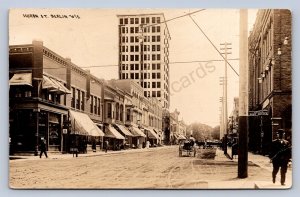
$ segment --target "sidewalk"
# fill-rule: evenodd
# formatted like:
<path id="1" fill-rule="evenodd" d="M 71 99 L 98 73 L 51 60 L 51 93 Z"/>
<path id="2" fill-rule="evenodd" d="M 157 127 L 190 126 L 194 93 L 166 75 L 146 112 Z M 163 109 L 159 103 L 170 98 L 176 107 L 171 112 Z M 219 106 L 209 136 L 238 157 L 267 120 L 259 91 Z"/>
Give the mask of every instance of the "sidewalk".
<path id="1" fill-rule="evenodd" d="M 275 184 L 273 184 L 271 180 L 273 167 L 272 169 L 272 163 L 270 163 L 270 159 L 266 156 L 261 155 L 248 152 L 248 162 L 251 162 L 256 165 L 270 172 L 270 180 L 269 182 L 265 181 L 257 181 L 251 182 L 246 179 L 238 179 L 238 181 L 232 181 L 225 185 L 228 185 L 228 188 L 232 187 L 236 188 L 237 185 L 239 187 L 237 188 L 241 188 L 248 189 L 246 188 L 265 189 L 288 189 L 292 187 L 292 167 L 290 166 L 286 174 L 286 182 L 284 186 L 283 187 L 280 183 L 280 170 L 277 175 L 277 180 Z M 218 161 L 227 161 L 238 162 L 238 158 L 236 155 L 236 158 L 232 159 L 227 157 L 221 149 L 217 149 L 216 154 L 215 160 Z M 231 150 L 232 149 L 228 148 L 227 152 L 231 157 Z M 216 185 L 214 185 L 218 188 L 217 182 Z M 224 182 L 223 181 L 222 186 L 224 186 Z"/>
<path id="2" fill-rule="evenodd" d="M 107 155 L 108 156 L 114 154 L 134 153 L 141 152 L 152 151 L 168 147 L 169 146 L 163 146 L 159 147 L 151 148 L 133 149 L 130 149 L 114 151 L 110 150 L 106 153 L 107 152 L 100 150 L 95 151 L 97 152 L 89 151 L 86 153 L 84 153 L 78 154 L 78 158 L 81 157 L 86 157 L 103 156 Z M 73 158 L 73 154 L 71 153 L 67 153 L 63 154 L 59 152 L 47 152 L 48 156 L 47 160 L 48 159 L 68 159 Z M 24 156 L 12 155 L 14 156 L 9 156 L 9 159 L 12 160 L 37 160 L 46 159 L 44 154 L 41 159 L 39 156 L 27 155 L 29 156 Z M 76 156 L 74 153 L 74 158 L 76 158 Z"/>

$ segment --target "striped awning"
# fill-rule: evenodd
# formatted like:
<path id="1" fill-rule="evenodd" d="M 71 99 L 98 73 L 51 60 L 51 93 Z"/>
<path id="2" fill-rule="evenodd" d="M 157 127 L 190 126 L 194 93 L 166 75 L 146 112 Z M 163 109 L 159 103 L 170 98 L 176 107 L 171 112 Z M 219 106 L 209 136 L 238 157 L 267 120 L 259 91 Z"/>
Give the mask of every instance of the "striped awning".
<path id="1" fill-rule="evenodd" d="M 148 138 L 153 139 L 159 139 L 159 137 L 156 133 L 153 128 L 145 128 L 145 132 L 147 132 Z"/>
<path id="2" fill-rule="evenodd" d="M 105 129 L 105 137 L 115 138 L 117 139 L 121 139 L 125 140 L 125 137 L 120 134 L 112 125 L 108 125 L 110 126 L 106 126 Z"/>
<path id="3" fill-rule="evenodd" d="M 23 85 L 32 86 L 32 73 L 15 73 L 11 79 L 10 78 L 9 83 L 10 87 L 12 85 Z"/>
<path id="4" fill-rule="evenodd" d="M 132 133 L 135 137 L 146 137 L 146 136 L 138 127 L 132 126 L 131 125 L 130 129 Z"/>
<path id="5" fill-rule="evenodd" d="M 126 138 L 120 134 L 113 126 L 114 125 L 109 124 L 109 125 L 107 124 L 103 125 L 103 123 L 98 123 L 96 124 L 97 126 L 98 127 L 104 131 L 104 137 L 111 138 L 120 139 L 124 140 Z"/>
<path id="6" fill-rule="evenodd" d="M 104 136 L 104 134 L 101 129 L 99 129 L 89 117 L 88 115 L 83 113 L 71 110 L 69 111 L 71 122 L 71 134 L 83 135 L 96 136 Z"/>
<path id="7" fill-rule="evenodd" d="M 71 91 L 66 88 L 61 82 L 54 78 L 46 75 L 44 73 L 43 77 L 43 81 L 42 86 L 43 89 L 47 89 L 51 92 L 56 92 L 60 94 L 71 94 Z"/>
<path id="8" fill-rule="evenodd" d="M 115 124 L 121 131 L 125 136 L 133 136 L 133 134 L 124 126 L 119 124 Z"/>

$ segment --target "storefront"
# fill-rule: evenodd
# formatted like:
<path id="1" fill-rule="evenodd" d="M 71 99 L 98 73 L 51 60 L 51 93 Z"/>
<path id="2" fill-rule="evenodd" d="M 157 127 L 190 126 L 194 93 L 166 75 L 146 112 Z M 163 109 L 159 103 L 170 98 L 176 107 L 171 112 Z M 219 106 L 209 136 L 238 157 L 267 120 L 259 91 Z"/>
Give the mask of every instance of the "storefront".
<path id="1" fill-rule="evenodd" d="M 132 142 L 133 134 L 123 125 L 119 124 L 115 124 L 114 126 L 118 131 L 121 134 L 125 137 L 124 149 L 127 148 L 132 147 Z"/>
<path id="2" fill-rule="evenodd" d="M 125 142 L 125 137 L 120 134 L 114 127 L 113 125 L 104 123 L 106 124 L 97 124 L 97 126 L 103 130 L 104 134 L 104 141 L 102 142 L 108 141 L 109 145 L 108 149 L 111 150 L 120 150 L 121 147 L 124 146 Z"/>
<path id="3" fill-rule="evenodd" d="M 103 141 L 103 137 L 104 135 L 103 131 L 99 128 L 97 126 L 90 118 L 88 115 L 78 111 L 70 110 L 69 111 L 69 115 L 71 126 L 70 131 L 68 136 L 69 140 L 69 147 L 70 147 L 68 152 L 71 150 L 77 149 L 81 153 L 87 153 L 87 148 L 88 144 L 92 145 L 92 143 L 98 142 L 100 146 L 100 142 Z"/>
<path id="4" fill-rule="evenodd" d="M 142 148 L 144 142 L 145 144 L 146 142 L 146 135 L 136 126 L 130 126 L 129 129 L 133 135 L 132 143 L 132 147 L 135 148 Z"/>
<path id="5" fill-rule="evenodd" d="M 62 135 L 63 119 L 66 119 L 68 113 L 68 109 L 57 101 L 51 100 L 49 95 L 54 96 L 59 99 L 62 94 L 67 94 L 68 90 L 65 88 L 63 89 L 57 86 L 64 86 L 59 82 L 52 79 L 56 85 L 56 89 L 52 86 L 44 87 L 43 85 L 40 93 L 41 98 L 33 97 L 33 92 L 36 91 L 32 84 L 32 72 L 21 72 L 19 73 L 14 73 L 10 79 L 9 83 L 10 87 L 9 119 L 10 127 L 10 154 L 24 153 L 25 152 L 37 155 L 39 150 L 39 145 L 42 139 L 46 139 L 47 143 L 47 151 L 62 151 Z M 46 83 L 43 77 L 43 84 Z M 47 97 L 41 95 L 48 95 Z"/>
<path id="6" fill-rule="evenodd" d="M 149 141 L 150 143 L 150 147 L 154 147 L 158 145 L 159 136 L 156 133 L 154 129 L 149 127 L 150 128 L 144 128 L 144 132 L 146 135 L 146 141 Z"/>

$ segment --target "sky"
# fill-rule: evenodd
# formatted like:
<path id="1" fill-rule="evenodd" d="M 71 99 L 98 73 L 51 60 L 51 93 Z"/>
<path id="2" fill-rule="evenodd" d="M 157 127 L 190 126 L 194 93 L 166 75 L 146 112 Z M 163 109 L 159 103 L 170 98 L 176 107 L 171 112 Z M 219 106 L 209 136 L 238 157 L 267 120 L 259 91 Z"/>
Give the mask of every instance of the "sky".
<path id="1" fill-rule="evenodd" d="M 219 99 L 222 95 L 222 87 L 219 81 L 224 75 L 225 65 L 224 61 L 211 61 L 223 59 L 196 25 L 200 27 L 217 49 L 223 47 L 219 44 L 226 42 L 231 43 L 231 54 L 227 58 L 234 59 L 239 59 L 239 9 L 206 9 L 191 15 L 193 20 L 188 16 L 178 18 L 167 22 L 171 37 L 169 52 L 170 68 L 170 112 L 176 109 L 181 112 L 179 118 L 184 120 L 188 124 L 197 121 L 214 127 L 219 125 L 220 107 Z M 71 58 L 72 62 L 81 67 L 88 67 L 95 76 L 109 80 L 118 78 L 118 14 L 164 13 L 166 20 L 172 19 L 200 9 L 191 9 L 11 9 L 9 16 L 9 44 L 31 44 L 33 39 L 43 41 L 44 45 L 61 56 Z M 227 67 L 228 71 L 228 116 L 233 108 L 233 99 L 238 96 L 239 86 L 239 79 L 233 70 L 239 71 L 239 60 L 228 60 L 233 68 Z M 248 10 L 248 26 L 250 31 L 255 19 L 257 10 Z M 67 15 L 68 18 L 52 18 L 51 15 Z M 39 15 L 39 18 L 27 17 L 31 14 Z M 41 15 L 48 15 L 42 19 Z"/>

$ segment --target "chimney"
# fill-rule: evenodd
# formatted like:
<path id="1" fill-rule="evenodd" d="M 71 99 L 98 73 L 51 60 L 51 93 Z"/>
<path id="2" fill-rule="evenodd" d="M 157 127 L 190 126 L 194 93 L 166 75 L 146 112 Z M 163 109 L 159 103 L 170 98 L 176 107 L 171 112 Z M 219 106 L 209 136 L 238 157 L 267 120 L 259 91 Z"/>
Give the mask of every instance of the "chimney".
<path id="1" fill-rule="evenodd" d="M 66 85 L 67 89 L 71 90 L 71 64 L 72 66 L 71 60 L 68 56 L 67 58 L 65 58 L 67 63 L 66 66 L 66 83 L 67 81 Z"/>
<path id="2" fill-rule="evenodd" d="M 86 92 L 87 90 L 86 98 L 89 99 L 90 97 L 90 89 L 91 77 L 90 70 L 86 70 L 87 77 L 86 78 Z"/>
<path id="3" fill-rule="evenodd" d="M 33 67 L 32 76 L 33 80 L 42 80 L 43 78 L 43 42 L 41 41 L 35 40 L 34 39 L 32 43 L 33 47 Z"/>

